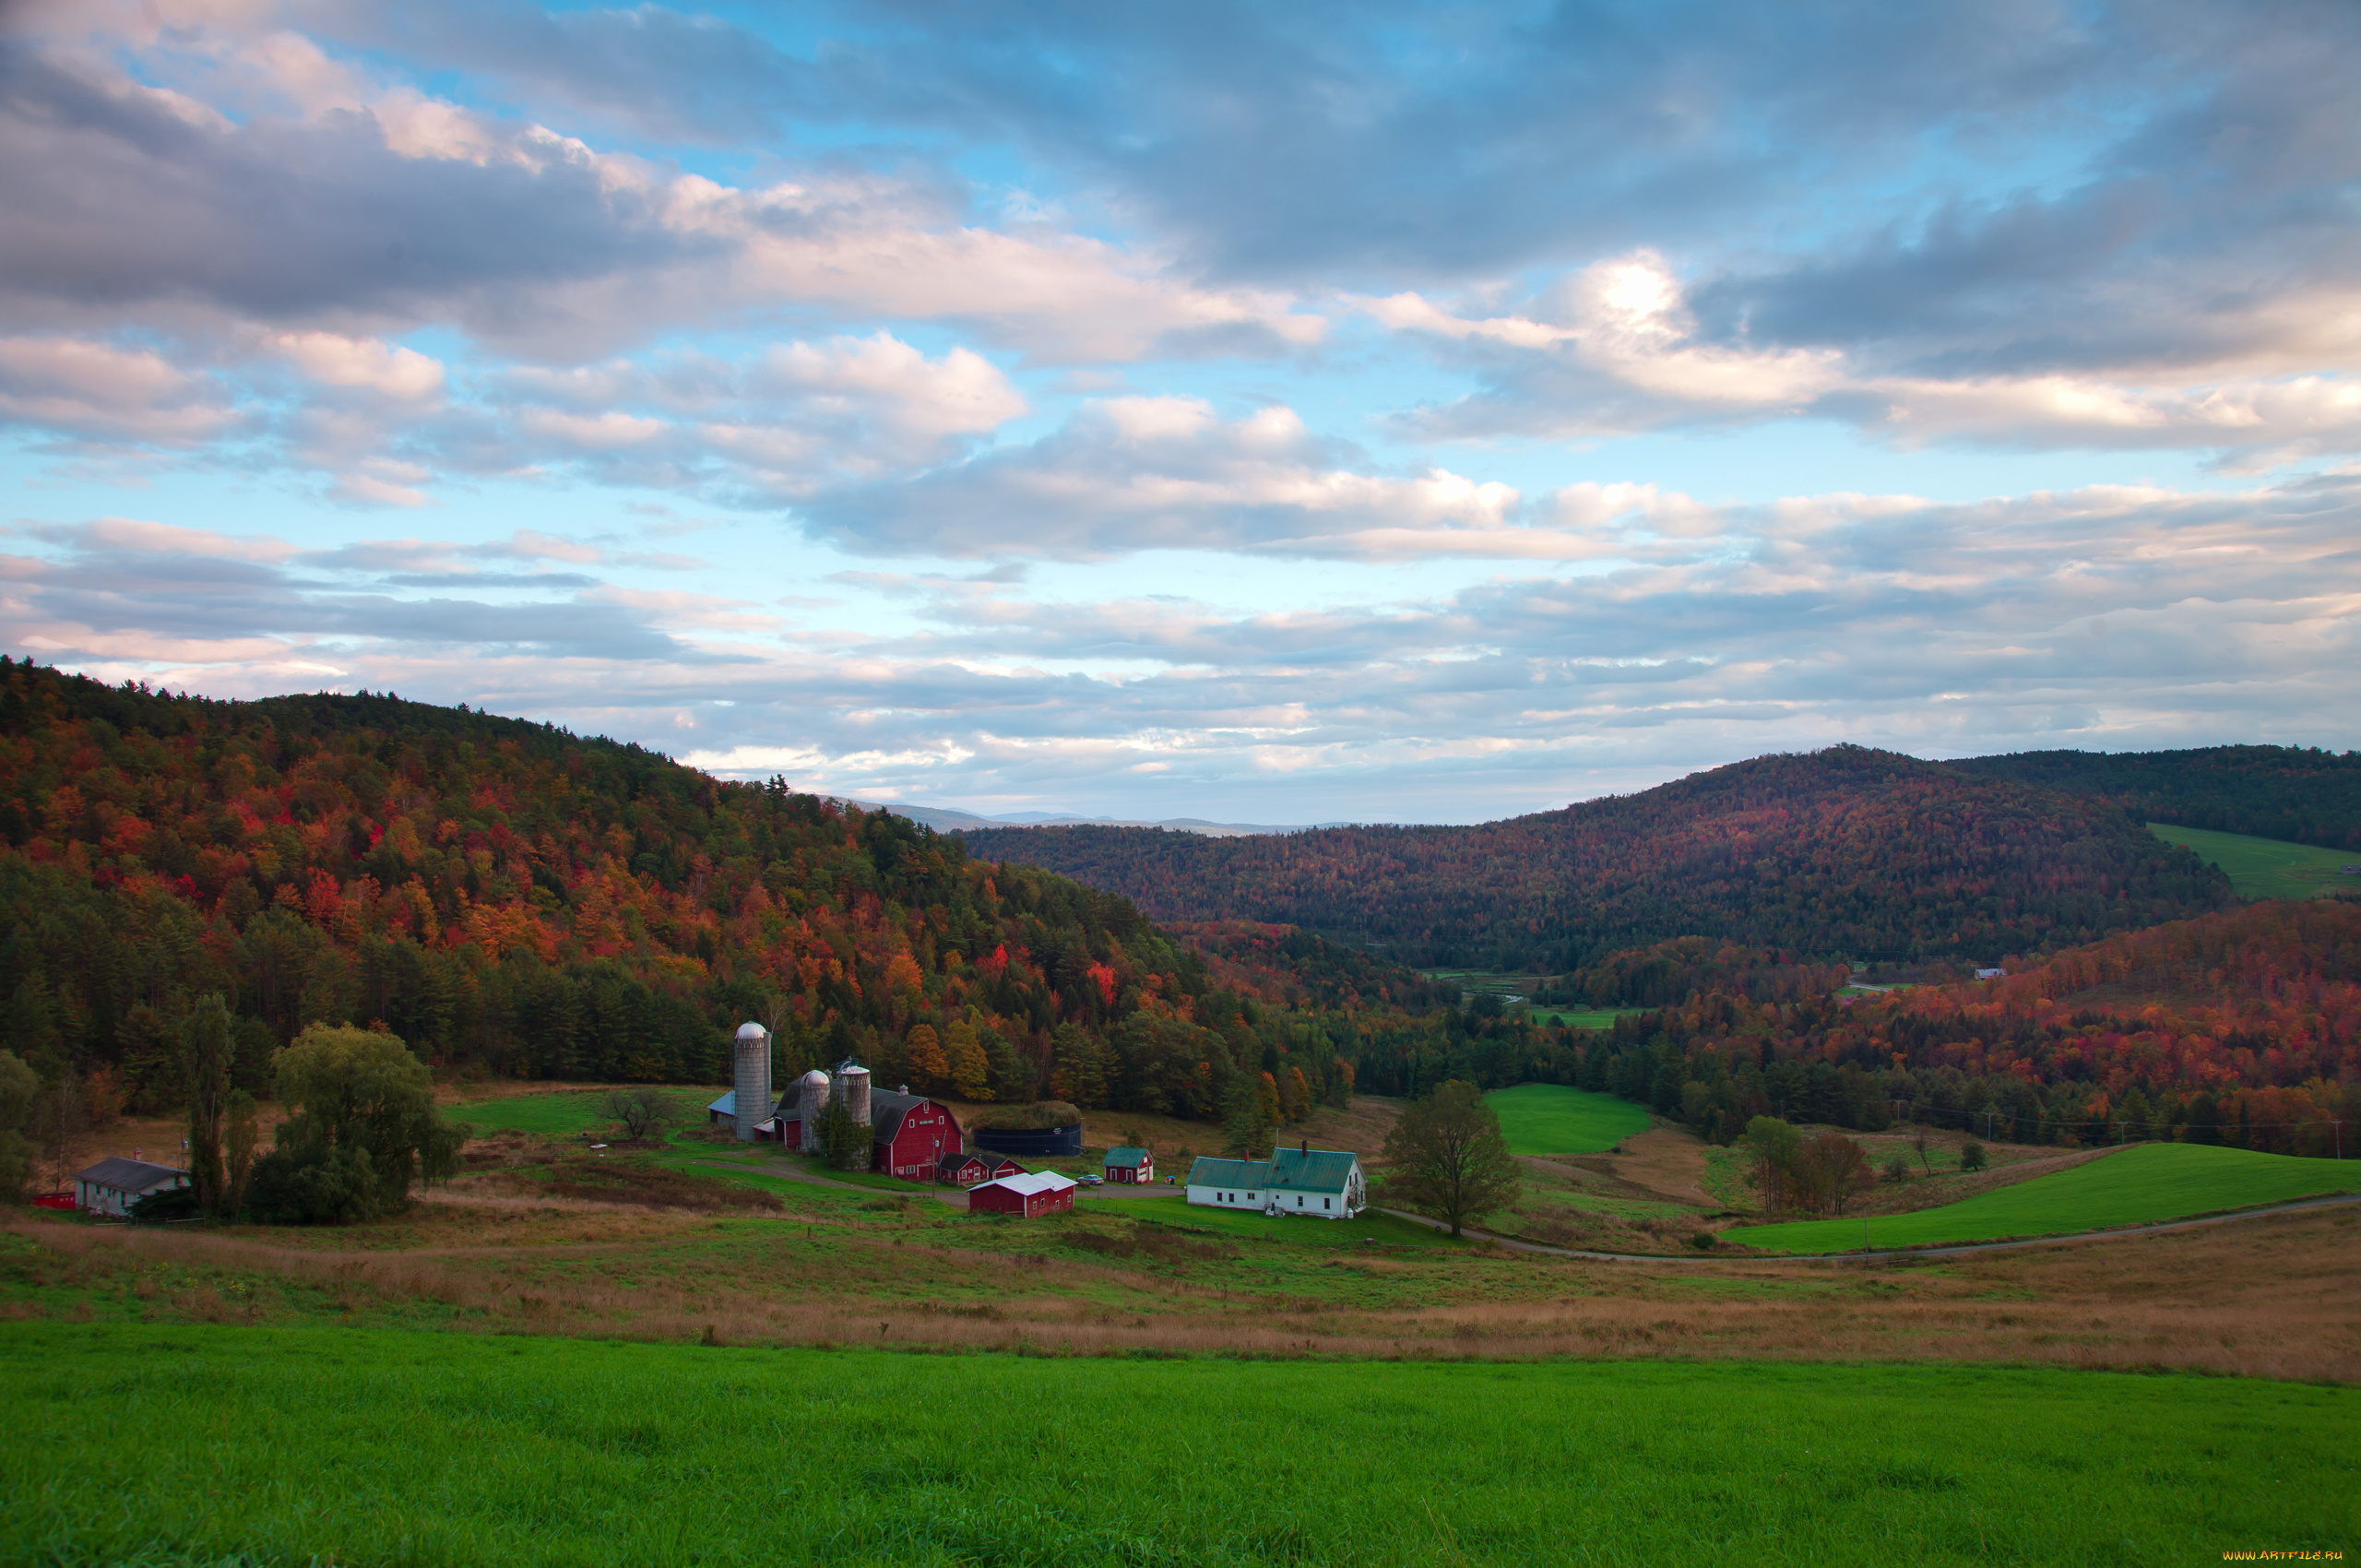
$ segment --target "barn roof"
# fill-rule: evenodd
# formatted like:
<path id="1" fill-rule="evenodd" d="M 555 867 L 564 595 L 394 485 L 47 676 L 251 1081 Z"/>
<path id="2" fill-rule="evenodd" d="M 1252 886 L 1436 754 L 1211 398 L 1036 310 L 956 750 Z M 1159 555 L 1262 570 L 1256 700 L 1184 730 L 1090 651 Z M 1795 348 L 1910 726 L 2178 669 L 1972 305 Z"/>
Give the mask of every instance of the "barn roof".
<path id="1" fill-rule="evenodd" d="M 1136 1169 L 1152 1162 L 1152 1156 L 1146 1148 L 1124 1146 L 1109 1148 L 1103 1161 L 1103 1167 L 1110 1169 Z"/>
<path id="2" fill-rule="evenodd" d="M 76 1173 L 74 1180 L 126 1193 L 145 1193 L 171 1180 L 187 1177 L 186 1170 L 121 1157 L 113 1157 Z"/>
<path id="3" fill-rule="evenodd" d="M 1077 1183 L 1072 1179 L 1052 1171 L 1047 1171 L 1001 1178 L 995 1181 L 979 1184 L 976 1191 L 988 1187 L 996 1187 L 1027 1196 L 1062 1192 L 1074 1188 Z"/>
<path id="4" fill-rule="evenodd" d="M 735 1096 L 736 1092 L 734 1088 L 720 1096 L 707 1106 L 708 1112 L 730 1116 L 734 1116 L 736 1112 Z"/>
<path id="5" fill-rule="evenodd" d="M 986 1151 L 967 1151 L 943 1154 L 938 1160 L 938 1169 L 948 1171 L 955 1170 L 971 1162 L 979 1164 L 988 1170 L 1000 1170 L 1005 1167 L 1014 1167 L 1016 1173 L 1024 1173 L 1026 1169 L 1009 1157 Z"/>

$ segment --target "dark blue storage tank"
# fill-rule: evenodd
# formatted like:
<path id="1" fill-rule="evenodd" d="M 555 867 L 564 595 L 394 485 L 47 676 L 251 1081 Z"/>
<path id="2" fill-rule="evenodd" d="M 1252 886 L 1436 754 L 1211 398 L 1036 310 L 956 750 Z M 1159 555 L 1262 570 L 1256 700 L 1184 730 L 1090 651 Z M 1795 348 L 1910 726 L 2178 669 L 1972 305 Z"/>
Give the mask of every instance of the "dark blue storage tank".
<path id="1" fill-rule="evenodd" d="M 981 1128 L 971 1131 L 970 1139 L 978 1149 L 1016 1158 L 1039 1158 L 1081 1154 L 1083 1124 L 1076 1123 L 1065 1126 L 1047 1129 Z"/>

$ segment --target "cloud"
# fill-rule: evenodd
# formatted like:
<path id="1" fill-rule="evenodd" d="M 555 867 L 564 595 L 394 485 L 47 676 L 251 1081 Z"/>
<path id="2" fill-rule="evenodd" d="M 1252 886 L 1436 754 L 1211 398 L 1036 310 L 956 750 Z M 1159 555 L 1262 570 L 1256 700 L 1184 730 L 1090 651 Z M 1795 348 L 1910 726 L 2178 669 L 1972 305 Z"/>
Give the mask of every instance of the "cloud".
<path id="1" fill-rule="evenodd" d="M 144 350 L 126 350 L 87 339 L 20 337 L 0 339 L 0 419 L 88 439 L 186 446 L 224 433 L 234 416 L 223 388 L 208 377 L 184 374 L 158 353 Z"/>
<path id="2" fill-rule="evenodd" d="M 856 552 L 1092 559 L 1146 549 L 1260 550 L 1280 554 L 1550 553 L 1549 546 L 1516 550 L 1508 523 L 1520 500 L 1515 489 L 1437 469 L 1411 477 L 1375 477 L 1347 467 L 1353 455 L 1311 434 L 1293 410 L 1278 406 L 1226 421 L 1202 399 L 1124 397 L 1088 403 L 1063 427 L 1030 445 L 999 448 L 912 480 L 824 493 L 800 508 L 809 530 Z"/>
<path id="3" fill-rule="evenodd" d="M 561 362 L 759 312 L 817 312 L 958 323 L 1041 359 L 1136 358 L 1177 344 L 1188 351 L 1272 353 L 1318 340 L 1323 325 L 1281 292 L 1197 285 L 1168 257 L 1075 233 L 1003 232 L 967 222 L 938 181 L 840 170 L 737 188 L 363 77 L 298 34 L 242 29 L 219 18 L 155 37 L 151 48 L 251 89 L 256 108 L 243 119 L 194 120 L 101 58 L 21 37 L 0 71 L 1 203 L 13 216 L 0 236 L 0 319 L 118 321 L 127 310 L 184 328 L 233 322 L 277 326 L 306 363 L 333 359 L 308 334 L 362 336 L 448 323 L 510 352 Z"/>
<path id="4" fill-rule="evenodd" d="M 1663 256 L 1644 252 L 1594 264 L 1542 291 L 1524 313 L 1482 317 L 1455 315 L 1414 291 L 1362 302 L 1364 312 L 1387 327 L 1446 344 L 1489 383 L 1482 391 L 1410 414 L 1405 424 L 1428 435 L 1466 439 L 1508 434 L 1581 437 L 1809 417 L 1839 420 L 1899 446 L 1945 443 L 2038 449 L 2198 449 L 2221 453 L 2229 468 L 2253 469 L 2361 446 L 2361 384 L 2322 374 L 2189 386 L 2135 380 L 2212 366 L 2124 365 L 2020 375 L 1941 376 L 1881 369 L 1878 351 L 1751 346 L 1707 338 L 1682 286 Z M 2351 309 L 2361 321 L 2361 286 Z"/>
<path id="5" fill-rule="evenodd" d="M 1572 488 L 1542 503 L 1613 547 L 1572 574 L 1526 566 L 1420 599 L 1267 612 L 1163 595 L 1048 592 L 1006 574 L 842 573 L 834 587 L 899 612 L 809 637 L 747 597 L 496 572 L 403 593 L 401 572 L 542 549 L 529 538 L 474 547 L 393 540 L 330 558 L 284 545 L 113 520 L 43 531 L 54 552 L 0 557 L 0 600 L 15 647 L 67 663 L 222 691 L 267 690 L 299 665 L 352 683 L 561 719 L 585 731 L 660 737 L 688 714 L 706 766 L 756 773 L 782 767 L 804 786 L 977 802 L 1019 800 L 1187 814 L 1210 802 L 1264 802 L 1289 816 L 1461 820 L 1545 804 L 1767 750 L 1857 739 L 1940 755 L 2054 744 L 2124 748 L 2247 739 L 2332 742 L 2361 718 L 2348 673 L 2361 647 L 2361 475 L 2343 471 L 2229 496 L 2108 486 L 1957 505 L 1897 495 L 1803 495 L 1763 506 L 1712 506 L 1646 486 Z"/>
<path id="6" fill-rule="evenodd" d="M 330 386 L 367 389 L 408 402 L 435 397 L 445 388 L 445 367 L 433 358 L 404 347 L 390 347 L 377 339 L 356 339 L 323 332 L 279 334 L 273 345 L 312 379 Z"/>

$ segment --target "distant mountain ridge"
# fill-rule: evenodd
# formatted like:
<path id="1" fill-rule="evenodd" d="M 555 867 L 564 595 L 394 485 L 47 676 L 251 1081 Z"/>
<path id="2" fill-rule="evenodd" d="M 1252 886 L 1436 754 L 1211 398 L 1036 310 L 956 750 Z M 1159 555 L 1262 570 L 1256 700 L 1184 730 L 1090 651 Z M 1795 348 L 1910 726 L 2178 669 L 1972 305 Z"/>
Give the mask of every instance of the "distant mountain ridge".
<path id="1" fill-rule="evenodd" d="M 1216 837 L 1283 835 L 1348 825 L 1339 822 L 1301 825 L 1225 823 L 1189 817 L 1151 821 L 1029 812 L 991 818 L 955 808 L 848 800 L 845 803 L 865 811 L 891 813 L 943 832 L 988 831 L 996 829 L 1076 826 L 1157 828 Z"/>
<path id="2" fill-rule="evenodd" d="M 1809 959 L 1998 961 L 2003 955 L 2043 952 L 2218 909 L 2231 897 L 2223 873 L 2157 840 L 2120 806 L 1889 754 L 1847 745 L 1814 754 L 1767 756 L 1691 776 L 1645 791 L 1469 827 L 1354 826 L 1219 839 L 1155 829 L 1088 826 L 976 829 L 963 835 L 977 856 L 1040 866 L 1133 899 L 1155 920 L 1247 920 L 1291 924 L 1418 966 L 1566 973 L 1607 953 L 1692 935 L 1778 948 Z"/>
<path id="3" fill-rule="evenodd" d="M 2029 752 L 1956 760 L 1939 766 L 1978 777 L 1999 778 L 2105 799 L 2153 822 L 2361 851 L 2361 752 L 2258 745 L 2235 745 L 2142 753 Z"/>

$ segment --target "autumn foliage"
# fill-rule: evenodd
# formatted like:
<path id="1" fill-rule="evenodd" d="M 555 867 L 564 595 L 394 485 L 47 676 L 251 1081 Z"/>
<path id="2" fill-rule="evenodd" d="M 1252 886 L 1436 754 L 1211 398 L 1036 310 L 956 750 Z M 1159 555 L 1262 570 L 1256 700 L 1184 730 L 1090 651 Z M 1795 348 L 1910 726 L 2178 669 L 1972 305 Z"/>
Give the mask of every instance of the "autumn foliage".
<path id="1" fill-rule="evenodd" d="M 2230 897 L 2226 878 L 2185 851 L 2162 844 L 2117 806 L 1851 746 L 1804 755 L 1769 756 L 1690 777 L 1648 791 L 1470 827 L 1359 827 L 1216 838 L 1150 828 L 1065 826 L 975 831 L 965 836 L 975 854 L 1041 866 L 1133 900 L 1155 920 L 1191 921 L 1238 919 L 1288 923 L 1411 964 L 1560 974 L 1591 966 L 1605 955 L 1689 936 L 1786 950 L 1812 960 L 1991 960 L 2003 953 L 2049 950 L 2218 908 Z"/>
<path id="2" fill-rule="evenodd" d="M 762 785 L 720 782 L 643 749 L 526 722 L 362 694 L 231 703 L 169 696 L 0 660 L 0 1050 L 153 1111 L 177 1105 L 180 1020 L 208 992 L 229 999 L 235 1081 L 267 1088 L 271 1054 L 310 1025 L 381 1025 L 433 1063 L 521 1076 L 706 1082 L 727 1078 L 729 1031 L 749 1016 L 772 1026 L 787 1069 L 856 1052 L 890 1080 L 979 1098 L 1032 1099 L 1062 1073 L 1142 1108 L 1210 1113 L 1229 1076 L 1277 1065 L 1272 1037 L 1300 1044 L 1313 1094 L 1334 1094 L 1341 1068 L 1310 1028 L 1275 1012 L 1293 998 L 1354 1007 L 1416 976 L 1289 932 L 1220 954 L 1216 982 L 1192 944 L 1157 932 L 1129 902 L 1032 868 L 993 866 L 907 819 Z"/>

